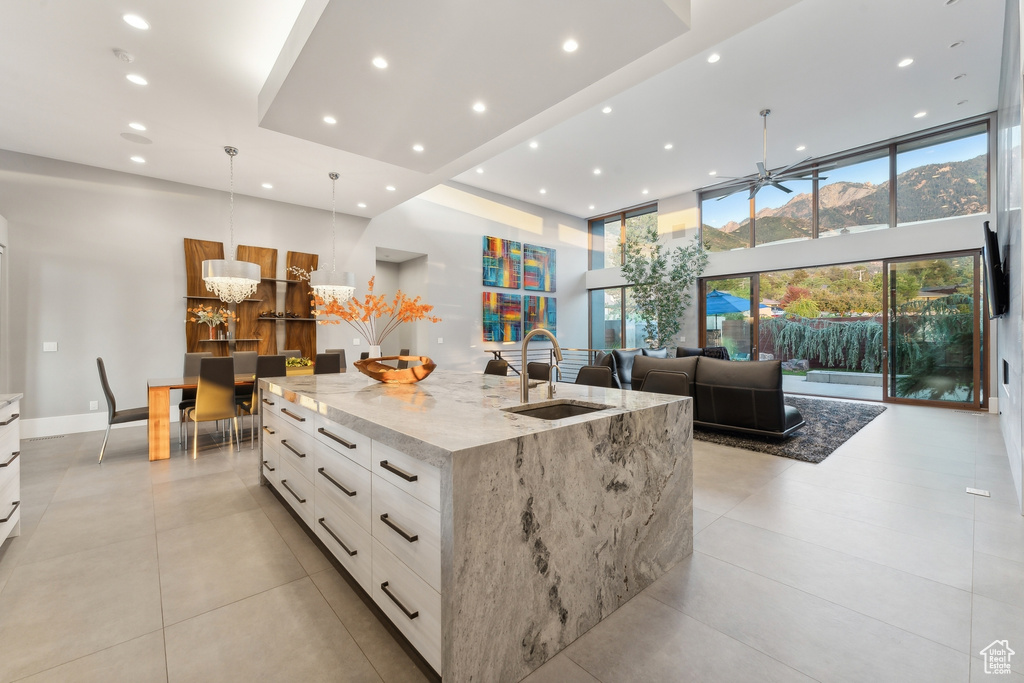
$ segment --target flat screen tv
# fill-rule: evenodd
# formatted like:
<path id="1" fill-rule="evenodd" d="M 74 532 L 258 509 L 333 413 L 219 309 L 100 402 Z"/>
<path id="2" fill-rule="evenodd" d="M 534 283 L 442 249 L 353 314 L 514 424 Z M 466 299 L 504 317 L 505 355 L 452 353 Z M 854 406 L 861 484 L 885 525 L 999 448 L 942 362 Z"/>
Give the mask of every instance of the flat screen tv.
<path id="1" fill-rule="evenodd" d="M 986 276 L 986 284 L 987 298 L 990 318 L 999 318 L 1007 312 L 1009 301 L 1009 282 L 1001 255 L 996 233 L 990 229 L 989 222 L 985 220 L 984 225 L 983 259 Z"/>

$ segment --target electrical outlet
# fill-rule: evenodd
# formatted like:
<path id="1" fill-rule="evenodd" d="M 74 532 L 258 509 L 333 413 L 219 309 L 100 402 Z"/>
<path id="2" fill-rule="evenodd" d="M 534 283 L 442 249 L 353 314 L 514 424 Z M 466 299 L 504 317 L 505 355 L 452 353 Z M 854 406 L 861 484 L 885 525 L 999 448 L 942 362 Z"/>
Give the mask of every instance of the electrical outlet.
<path id="1" fill-rule="evenodd" d="M 42 351 L 47 353 L 52 352 L 58 352 L 58 342 L 42 342 Z"/>
<path id="2" fill-rule="evenodd" d="M 362 341 L 358 338 L 354 338 L 353 341 L 353 345 L 355 346 L 359 346 L 361 342 Z"/>
<path id="3" fill-rule="evenodd" d="M 685 336 L 680 338 L 681 342 L 685 342 L 686 340 Z"/>
<path id="4" fill-rule="evenodd" d="M 437 339 L 437 343 L 439 344 L 443 344 L 443 339 L 442 337 L 438 337 Z"/>
<path id="5" fill-rule="evenodd" d="M 94 401 L 90 401 L 89 405 L 89 409 L 92 410 L 98 410 L 98 401 L 92 400 Z"/>

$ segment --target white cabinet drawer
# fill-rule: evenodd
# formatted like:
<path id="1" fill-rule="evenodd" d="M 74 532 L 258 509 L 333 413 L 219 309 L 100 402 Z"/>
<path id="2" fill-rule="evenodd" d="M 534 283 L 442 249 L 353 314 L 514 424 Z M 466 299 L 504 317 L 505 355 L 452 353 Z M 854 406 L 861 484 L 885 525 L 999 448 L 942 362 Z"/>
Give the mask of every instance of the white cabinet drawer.
<path id="1" fill-rule="evenodd" d="M 436 510 L 440 511 L 440 472 L 437 468 L 382 443 L 373 441 L 373 473 L 381 477 Z"/>
<path id="2" fill-rule="evenodd" d="M 374 539 L 373 546 L 373 587 L 372 596 L 377 604 L 435 670 L 443 676 L 441 665 L 441 596 L 412 572 L 383 546 Z"/>
<path id="3" fill-rule="evenodd" d="M 373 479 L 371 532 L 374 538 L 389 549 L 435 590 L 439 591 L 441 570 L 440 555 L 440 514 L 422 502 L 413 498 L 388 482 L 375 475 Z"/>
<path id="4" fill-rule="evenodd" d="M 318 441 L 335 451 L 347 457 L 368 470 L 371 470 L 371 439 L 348 428 L 331 421 L 322 416 L 318 415 L 315 422 L 315 430 L 314 434 Z"/>
<path id="5" fill-rule="evenodd" d="M 369 533 L 370 529 L 371 509 L 371 475 L 369 471 L 356 464 L 347 458 L 319 444 L 314 461 L 316 468 L 314 479 L 317 499 L 325 498 L 330 500 Z"/>
<path id="6" fill-rule="evenodd" d="M 0 486 L 0 545 L 12 534 L 20 519 L 21 507 L 19 492 L 19 481 L 17 477 Z"/>
<path id="7" fill-rule="evenodd" d="M 265 416 L 269 415 L 282 421 L 307 434 L 312 435 L 314 427 L 315 413 L 294 403 L 285 400 L 278 396 L 265 394 L 264 397 L 274 405 L 261 404 L 261 409 Z"/>
<path id="8" fill-rule="evenodd" d="M 0 491 L 4 490 L 9 486 L 13 484 L 16 488 L 20 488 L 20 469 L 21 459 L 20 452 L 16 450 L 12 452 L 9 448 L 5 448 L 0 454 Z M 6 516 L 6 512 L 0 509 L 0 518 Z M 6 537 L 0 536 L 0 542 Z M 16 448 L 19 442 L 14 442 Z"/>
<path id="9" fill-rule="evenodd" d="M 368 593 L 372 593 L 372 547 L 370 532 L 363 528 L 329 500 L 322 498 L 317 491 L 314 508 L 314 531 L 320 539 L 364 589 Z"/>
<path id="10" fill-rule="evenodd" d="M 273 422 L 273 434 L 264 433 L 264 445 L 269 445 L 277 454 L 281 462 L 287 461 L 298 469 L 301 474 L 311 482 L 315 471 L 314 462 L 314 453 L 319 446 L 315 439 L 307 433 L 297 430 L 286 423 Z"/>
<path id="11" fill-rule="evenodd" d="M 289 461 L 281 459 L 278 472 L 280 485 L 276 487 L 281 496 L 299 515 L 309 528 L 314 528 L 313 512 L 314 506 L 314 491 L 312 483 L 300 474 L 298 470 L 292 466 Z"/>
<path id="12" fill-rule="evenodd" d="M 264 476 L 268 479 L 275 482 L 279 481 L 279 457 L 275 449 L 267 445 L 263 448 L 262 455 L 262 471 Z"/>
<path id="13" fill-rule="evenodd" d="M 0 409 L 0 436 L 5 436 L 10 433 L 14 433 L 16 441 L 19 439 L 20 429 L 20 401 L 15 401 Z"/>

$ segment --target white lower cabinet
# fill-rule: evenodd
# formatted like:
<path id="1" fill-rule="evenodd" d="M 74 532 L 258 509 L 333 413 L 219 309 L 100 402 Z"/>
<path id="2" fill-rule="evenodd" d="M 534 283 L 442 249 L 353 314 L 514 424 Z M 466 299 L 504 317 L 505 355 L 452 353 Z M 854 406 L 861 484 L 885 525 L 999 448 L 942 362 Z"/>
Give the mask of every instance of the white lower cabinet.
<path id="1" fill-rule="evenodd" d="M 314 528 L 314 486 L 291 463 L 282 456 L 279 462 L 280 486 L 279 492 L 284 499 L 299 515 L 309 528 Z"/>
<path id="2" fill-rule="evenodd" d="M 441 595 L 375 539 L 373 543 L 373 599 L 434 669 L 443 675 L 441 668 Z"/>
<path id="3" fill-rule="evenodd" d="M 372 593 L 372 548 L 370 532 L 357 523 L 330 500 L 321 495 L 319 489 L 315 495 L 314 513 L 315 521 L 314 532 L 367 593 Z"/>
<path id="4" fill-rule="evenodd" d="M 18 535 L 20 531 L 21 502 L 20 493 L 20 399 L 15 399 L 0 408 L 0 545 L 9 537 Z"/>
<path id="5" fill-rule="evenodd" d="M 421 501 L 410 496 L 375 474 L 372 485 L 372 535 L 377 540 L 436 590 L 440 590 L 440 513 Z"/>

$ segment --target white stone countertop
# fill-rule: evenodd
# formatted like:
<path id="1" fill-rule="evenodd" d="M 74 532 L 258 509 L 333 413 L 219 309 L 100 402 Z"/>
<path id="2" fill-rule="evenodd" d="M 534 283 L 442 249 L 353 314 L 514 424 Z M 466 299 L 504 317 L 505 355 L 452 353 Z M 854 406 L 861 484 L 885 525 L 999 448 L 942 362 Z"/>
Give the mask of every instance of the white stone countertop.
<path id="1" fill-rule="evenodd" d="M 0 409 L 24 397 L 24 393 L 10 393 L 6 394 L 0 394 Z"/>
<path id="2" fill-rule="evenodd" d="M 260 379 L 262 389 L 308 408 L 329 419 L 438 466 L 458 451 L 587 422 L 608 420 L 616 416 L 690 398 L 632 391 L 624 391 L 557 382 L 555 400 L 568 399 L 611 406 L 607 409 L 558 420 L 546 420 L 505 412 L 501 409 L 519 405 L 520 378 L 451 371 L 438 370 L 419 383 L 402 385 L 379 383 L 352 369 L 345 373 Z M 546 382 L 530 390 L 530 405 L 548 403 Z"/>

